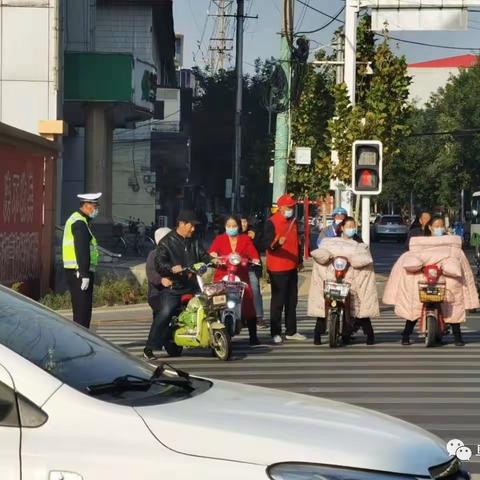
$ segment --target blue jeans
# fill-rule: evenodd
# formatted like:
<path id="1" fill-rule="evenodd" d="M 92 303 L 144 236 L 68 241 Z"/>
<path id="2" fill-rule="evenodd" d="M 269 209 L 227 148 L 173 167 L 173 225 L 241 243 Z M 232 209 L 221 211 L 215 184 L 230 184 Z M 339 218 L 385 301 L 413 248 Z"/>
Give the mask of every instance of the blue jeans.
<path id="1" fill-rule="evenodd" d="M 171 291 L 173 290 L 165 289 L 160 296 L 160 308 L 154 311 L 154 316 L 149 335 L 145 348 L 150 350 L 161 349 L 170 339 L 171 332 L 170 329 L 170 324 L 172 316 L 177 312 L 181 305 L 181 296 Z"/>
<path id="2" fill-rule="evenodd" d="M 259 279 L 254 271 L 249 271 L 249 277 L 250 285 L 252 290 L 255 308 L 256 316 L 263 318 L 264 315 L 262 294 L 260 288 L 260 284 Z"/>

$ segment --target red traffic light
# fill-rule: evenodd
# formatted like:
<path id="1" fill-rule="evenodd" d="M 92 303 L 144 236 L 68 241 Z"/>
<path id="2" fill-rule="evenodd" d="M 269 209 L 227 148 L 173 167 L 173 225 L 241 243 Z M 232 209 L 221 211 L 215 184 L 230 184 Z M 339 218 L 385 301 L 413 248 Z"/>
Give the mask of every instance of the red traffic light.
<path id="1" fill-rule="evenodd" d="M 382 165 L 383 161 L 382 154 L 382 143 L 376 140 L 356 140 L 352 146 L 352 189 L 354 193 L 362 195 L 378 195 L 382 190 Z"/>
<path id="2" fill-rule="evenodd" d="M 373 187 L 373 176 L 370 170 L 362 170 L 360 174 L 359 182 L 359 186 L 369 187 Z"/>
<path id="3" fill-rule="evenodd" d="M 377 175 L 375 171 L 368 169 L 364 169 L 362 170 L 361 170 L 357 173 L 358 177 L 358 182 L 357 184 L 359 188 L 376 188 L 377 186 Z"/>

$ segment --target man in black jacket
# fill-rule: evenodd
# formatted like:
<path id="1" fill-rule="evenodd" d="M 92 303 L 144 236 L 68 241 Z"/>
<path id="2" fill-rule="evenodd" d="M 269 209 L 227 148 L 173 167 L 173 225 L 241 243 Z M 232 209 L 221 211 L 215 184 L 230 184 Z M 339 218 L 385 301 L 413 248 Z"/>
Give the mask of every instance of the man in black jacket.
<path id="1" fill-rule="evenodd" d="M 409 247 L 410 239 L 417 236 L 425 236 L 425 230 L 433 215 L 427 210 L 422 210 L 414 222 L 411 226 L 407 236 L 406 244 L 406 248 L 408 251 Z"/>
<path id="2" fill-rule="evenodd" d="M 176 230 L 165 236 L 157 246 L 155 261 L 155 270 L 164 278 L 170 278 L 172 283 L 171 287 L 163 290 L 159 296 L 158 309 L 155 316 L 144 351 L 144 359 L 151 360 L 156 358 L 152 350 L 160 350 L 169 341 L 170 333 L 169 325 L 171 317 L 180 308 L 182 295 L 194 293 L 198 290 L 198 284 L 194 275 L 189 272 L 183 272 L 184 268 L 200 262 L 208 263 L 211 259 L 199 241 L 192 238 L 195 228 L 199 223 L 193 211 L 186 210 L 179 213 Z"/>

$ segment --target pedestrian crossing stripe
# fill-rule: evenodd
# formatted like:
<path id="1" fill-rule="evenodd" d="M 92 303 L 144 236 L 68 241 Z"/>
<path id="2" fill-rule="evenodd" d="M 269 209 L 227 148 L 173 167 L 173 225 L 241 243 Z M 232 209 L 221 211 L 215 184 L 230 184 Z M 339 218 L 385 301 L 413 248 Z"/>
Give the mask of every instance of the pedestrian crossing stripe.
<path id="1" fill-rule="evenodd" d="M 248 345 L 248 336 L 245 330 L 233 339 L 233 359 L 226 363 L 212 357 L 208 349 L 185 350 L 181 358 L 167 358 L 168 362 L 199 376 L 245 383 L 341 401 L 376 410 L 416 424 L 432 432 L 446 442 L 452 438 L 460 438 L 468 445 L 476 446 L 480 441 L 480 333 L 470 328 L 466 322 L 461 328 L 467 345 L 462 348 L 454 347 L 452 335 L 446 337 L 447 345 L 437 348 L 426 349 L 418 330 L 411 336 L 417 343 L 410 346 L 402 346 L 399 341 L 405 322 L 397 318 L 391 310 L 382 311 L 382 318 L 373 320 L 377 344 L 373 346 L 365 346 L 365 338 L 361 330 L 356 334 L 354 344 L 333 350 L 325 344 L 315 347 L 312 341 L 315 319 L 306 317 L 306 307 L 302 301 L 298 310 L 298 330 L 310 337 L 306 342 L 290 341 L 278 346 L 270 344 L 270 328 L 258 329 L 259 337 L 265 344 L 253 348 Z M 150 318 L 144 314 L 137 320 L 102 323 L 95 328 L 96 333 L 137 356 L 141 356 L 151 323 Z M 474 457 L 466 466 L 473 473 L 480 473 L 480 457 Z"/>

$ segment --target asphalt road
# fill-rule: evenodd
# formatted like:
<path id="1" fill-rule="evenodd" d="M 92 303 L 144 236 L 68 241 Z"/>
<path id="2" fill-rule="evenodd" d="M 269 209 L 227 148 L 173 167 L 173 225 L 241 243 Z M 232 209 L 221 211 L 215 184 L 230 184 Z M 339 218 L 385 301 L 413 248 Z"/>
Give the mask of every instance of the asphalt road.
<path id="1" fill-rule="evenodd" d="M 404 322 L 396 317 L 391 309 L 383 305 L 381 318 L 373 321 L 377 343 L 372 347 L 366 347 L 362 334 L 358 335 L 353 345 L 343 348 L 331 349 L 326 345 L 314 346 L 312 340 L 314 321 L 306 316 L 306 296 L 302 294 L 298 308 L 299 330 L 310 338 L 305 342 L 290 342 L 280 346 L 271 345 L 268 329 L 260 330 L 260 338 L 265 344 L 255 348 L 248 347 L 246 332 L 234 339 L 234 354 L 231 362 L 223 362 L 211 357 L 209 350 L 187 350 L 181 358 L 170 360 L 172 364 L 198 375 L 296 392 L 350 403 L 382 412 L 416 424 L 436 434 L 446 442 L 454 438 L 460 439 L 473 450 L 474 455 L 480 453 L 480 341 L 480 313 L 471 314 L 464 328 L 465 348 L 454 347 L 451 337 L 447 339 L 448 345 L 427 350 L 418 336 L 416 345 L 408 347 L 401 346 L 399 342 Z M 148 309 L 137 307 L 123 312 L 105 311 L 96 313 L 96 330 L 101 335 L 134 354 L 140 356 L 147 336 L 151 318 Z M 371 245 L 378 272 L 378 286 L 380 292 L 393 263 L 403 253 L 403 244 L 384 242 Z M 473 473 L 480 473 L 480 455 L 465 465 Z"/>

